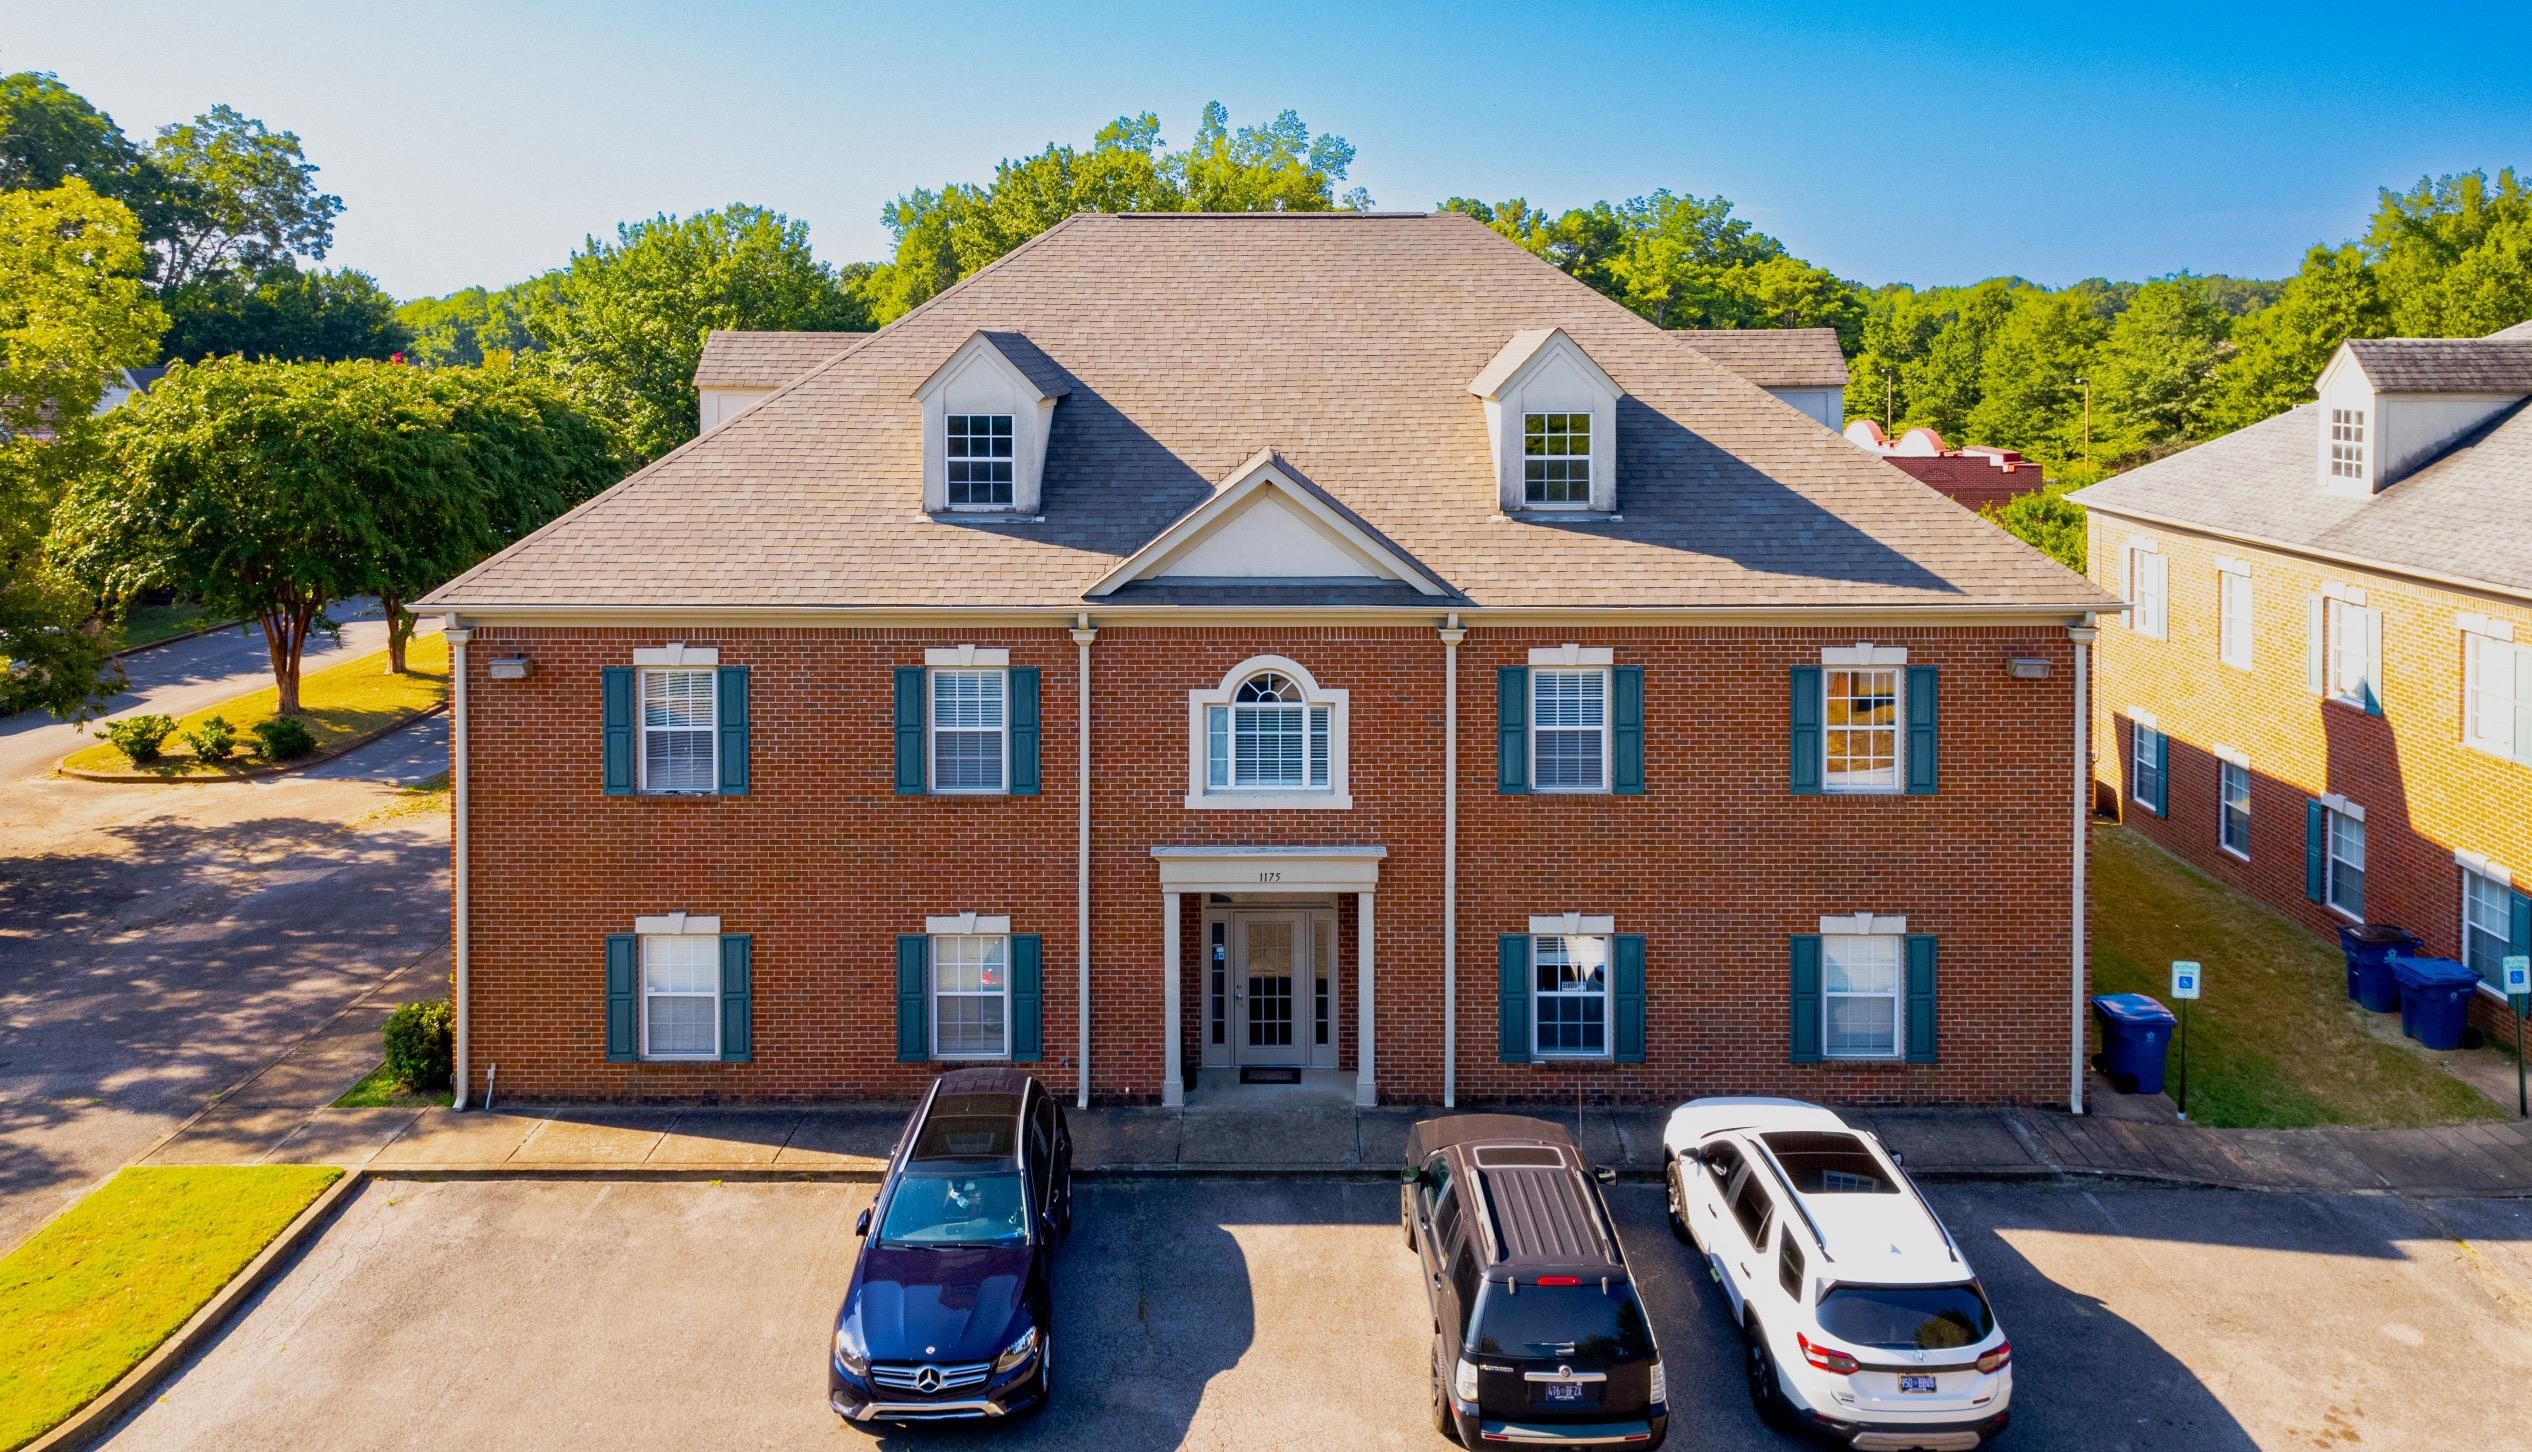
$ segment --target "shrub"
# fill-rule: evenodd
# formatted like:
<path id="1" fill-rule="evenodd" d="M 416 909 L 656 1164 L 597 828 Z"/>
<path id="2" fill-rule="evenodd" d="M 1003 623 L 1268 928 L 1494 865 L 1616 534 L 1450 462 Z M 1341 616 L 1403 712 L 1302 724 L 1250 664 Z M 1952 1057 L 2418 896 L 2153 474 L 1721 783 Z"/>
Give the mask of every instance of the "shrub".
<path id="1" fill-rule="evenodd" d="M 175 730 L 175 719 L 162 713 L 145 713 L 110 723 L 105 730 L 108 740 L 135 764 L 146 764 L 160 759 L 162 742 Z"/>
<path id="2" fill-rule="evenodd" d="M 316 741 L 302 720 L 289 716 L 277 716 L 258 723 L 251 730 L 257 740 L 259 754 L 269 761 L 284 761 L 308 755 L 315 750 Z"/>
<path id="3" fill-rule="evenodd" d="M 198 727 L 182 734 L 198 760 L 214 762 L 227 760 L 236 746 L 236 734 L 233 727 L 221 716 L 213 715 L 202 721 Z"/>
<path id="4" fill-rule="evenodd" d="M 437 1090 L 450 1086 L 453 1062 L 452 1009 L 447 1000 L 406 1004 L 393 1011 L 383 1026 L 385 1065 L 391 1075 L 411 1090 Z"/>

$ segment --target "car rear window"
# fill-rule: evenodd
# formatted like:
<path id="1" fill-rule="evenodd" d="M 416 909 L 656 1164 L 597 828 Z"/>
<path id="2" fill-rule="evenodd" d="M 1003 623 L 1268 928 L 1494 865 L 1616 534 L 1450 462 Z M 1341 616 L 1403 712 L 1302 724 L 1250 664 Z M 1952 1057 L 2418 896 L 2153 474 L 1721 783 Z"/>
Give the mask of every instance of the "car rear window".
<path id="1" fill-rule="evenodd" d="M 919 1132 L 910 1158 L 917 1160 L 965 1158 L 1009 1158 L 1015 1153 L 1018 1112 L 1017 1096 L 1005 1094 L 944 1095 L 935 1101 Z"/>
<path id="2" fill-rule="evenodd" d="M 1525 1279 L 1515 1287 L 1491 1281 L 1484 1288 L 1475 1332 L 1478 1352 L 1511 1357 L 1546 1357 L 1564 1355 L 1597 1359 L 1631 1360 L 1651 1357 L 1653 1344 L 1644 1313 L 1628 1281 L 1612 1277 L 1605 1292 L 1596 1278 L 1575 1286 L 1547 1286 Z"/>
<path id="3" fill-rule="evenodd" d="M 1903 1350 L 1937 1350 L 1969 1347 L 1989 1337 L 1995 1325 L 1991 1309 L 1977 1283 L 1902 1287 L 1847 1285 L 1835 1287 L 1822 1297 L 1816 1310 L 1820 1326 L 1831 1336 L 1854 1345 Z"/>
<path id="4" fill-rule="evenodd" d="M 1851 1135 L 1829 1132 L 1785 1132 L 1763 1135 L 1763 1140 L 1784 1169 L 1799 1194 L 1854 1193 L 1895 1194 L 1899 1189 L 1861 1141 Z"/>

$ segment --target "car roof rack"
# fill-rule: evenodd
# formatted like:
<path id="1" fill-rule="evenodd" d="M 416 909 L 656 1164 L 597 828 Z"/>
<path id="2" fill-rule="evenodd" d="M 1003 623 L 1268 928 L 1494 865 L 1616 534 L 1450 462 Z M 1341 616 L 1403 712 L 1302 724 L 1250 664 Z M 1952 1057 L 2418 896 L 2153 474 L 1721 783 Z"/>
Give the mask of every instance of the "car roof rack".
<path id="1" fill-rule="evenodd" d="M 1810 1214 L 1802 1196 L 1794 1188 L 1777 1159 L 1772 1148 L 1767 1145 L 1762 1136 L 1752 1135 L 1749 1142 L 1759 1153 L 1761 1159 L 1784 1192 L 1785 1196 L 1808 1229 L 1824 1260 L 1834 1262 L 1835 1258 L 1820 1227 Z"/>

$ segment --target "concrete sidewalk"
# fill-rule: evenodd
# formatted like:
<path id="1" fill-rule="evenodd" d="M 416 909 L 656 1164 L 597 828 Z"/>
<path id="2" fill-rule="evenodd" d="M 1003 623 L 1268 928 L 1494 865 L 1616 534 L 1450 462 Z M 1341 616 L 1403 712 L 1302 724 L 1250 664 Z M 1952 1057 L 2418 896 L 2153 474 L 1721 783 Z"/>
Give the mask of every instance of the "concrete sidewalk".
<path id="1" fill-rule="evenodd" d="M 904 1119 L 905 1106 L 860 1105 L 795 1108 L 509 1106 L 457 1114 L 444 1108 L 278 1111 L 240 1104 L 236 1114 L 211 1116 L 152 1155 L 152 1163 L 326 1163 L 391 1173 L 861 1177 L 877 1175 Z M 1853 1110 L 1847 1116 L 1901 1153 L 1910 1172 L 1927 1179 L 2013 1179 L 2090 1176 L 2251 1190 L 2382 1192 L 2424 1197 L 2532 1196 L 2532 1127 L 2521 1123 L 2460 1125 L 2418 1130 L 2232 1130 L 2028 1109 L 2004 1110 Z M 1198 1108 L 1097 1108 L 1071 1112 L 1079 1171 L 1103 1175 L 1288 1175 L 1385 1178 L 1399 1162 L 1408 1128 L 1433 1108 L 1314 1108 L 1275 1112 Z M 1590 1156 L 1631 1176 L 1659 1172 L 1663 1110 L 1562 1107 L 1535 1112 L 1573 1128 Z"/>

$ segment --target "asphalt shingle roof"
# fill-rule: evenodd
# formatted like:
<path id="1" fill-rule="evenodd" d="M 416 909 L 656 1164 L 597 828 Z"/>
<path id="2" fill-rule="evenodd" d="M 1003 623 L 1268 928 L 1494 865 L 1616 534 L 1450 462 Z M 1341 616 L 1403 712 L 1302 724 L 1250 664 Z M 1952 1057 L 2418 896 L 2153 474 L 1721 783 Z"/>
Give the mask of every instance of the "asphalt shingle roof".
<path id="1" fill-rule="evenodd" d="M 1241 461 L 1269 448 L 1477 606 L 1964 607 L 2093 610 L 2111 597 L 1646 322 L 1462 216 L 1082 215 L 1071 219 L 429 596 L 431 606 L 1037 606 L 1079 604 L 1084 590 L 1209 494 Z M 1466 386 L 1517 331 L 1560 326 L 1625 389 L 1616 442 L 1620 520 L 1506 520 L 1498 513 L 1483 405 Z M 1022 335 L 1070 389 L 1053 413 L 1039 522 L 925 514 L 917 386 L 978 330 Z"/>
<path id="2" fill-rule="evenodd" d="M 2142 514 L 2281 544 L 2532 592 L 2532 404 L 2518 402 L 2426 464 L 2368 498 L 2328 494 L 2318 486 L 2318 405 L 2305 405 L 2070 495 L 2078 503 L 2118 513 Z"/>
<path id="3" fill-rule="evenodd" d="M 2488 338 L 2446 338 L 2350 339 L 2345 346 L 2377 390 L 2386 393 L 2532 393 L 2532 337 L 2516 338 L 2510 329 Z"/>
<path id="4" fill-rule="evenodd" d="M 804 374 L 870 334 L 854 332 L 712 330 L 708 335 L 693 378 L 696 388 L 776 388 Z"/>
<path id="5" fill-rule="evenodd" d="M 1672 335 L 1762 388 L 1845 388 L 1850 376 L 1835 330 L 1824 328 L 1757 330 L 1673 330 Z"/>

